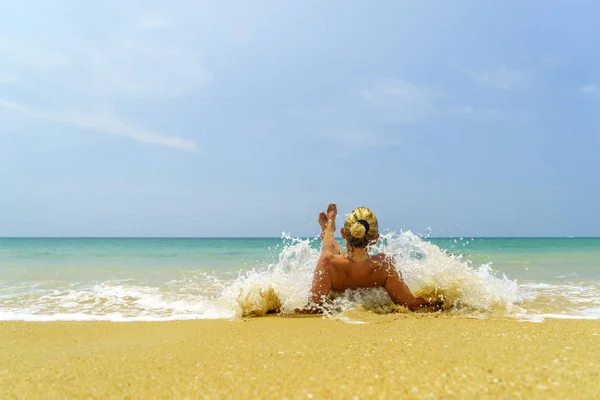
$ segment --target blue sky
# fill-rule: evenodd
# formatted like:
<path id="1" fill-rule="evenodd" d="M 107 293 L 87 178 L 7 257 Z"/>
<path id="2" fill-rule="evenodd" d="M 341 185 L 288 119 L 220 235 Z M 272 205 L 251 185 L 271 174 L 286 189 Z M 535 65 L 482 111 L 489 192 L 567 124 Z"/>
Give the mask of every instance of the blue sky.
<path id="1" fill-rule="evenodd" d="M 600 4 L 593 1 L 360 1 L 247 2 L 151 1 L 57 1 L 2 2 L 0 10 L 0 236 L 277 236 L 283 231 L 299 236 L 316 233 L 316 214 L 334 200 L 343 214 L 362 204 L 377 212 L 381 228 L 449 236 L 600 236 L 600 111 Z"/>

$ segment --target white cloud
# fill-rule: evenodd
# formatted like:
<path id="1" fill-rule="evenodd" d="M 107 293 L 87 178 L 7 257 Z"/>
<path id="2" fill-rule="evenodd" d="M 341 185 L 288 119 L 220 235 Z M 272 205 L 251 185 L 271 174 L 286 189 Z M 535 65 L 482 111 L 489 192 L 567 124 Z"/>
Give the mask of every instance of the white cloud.
<path id="1" fill-rule="evenodd" d="M 502 110 L 495 108 L 487 108 L 483 110 L 484 115 L 489 116 L 487 117 L 499 118 L 504 116 L 505 114 Z"/>
<path id="2" fill-rule="evenodd" d="M 27 118 L 68 125 L 90 131 L 120 135 L 145 143 L 155 144 L 179 150 L 193 151 L 197 150 L 196 144 L 191 141 L 176 137 L 160 134 L 135 127 L 120 120 L 110 113 L 102 114 L 95 112 L 91 113 L 72 109 L 62 110 L 47 110 L 35 109 L 13 102 L 5 100 L 0 98 L 0 109 L 9 110 L 13 115 L 17 114 Z"/>
<path id="3" fill-rule="evenodd" d="M 442 112 L 444 115 L 451 116 L 471 116 L 475 114 L 476 112 L 475 108 L 470 105 L 462 105 L 455 107 L 451 107 L 447 109 Z"/>
<path id="4" fill-rule="evenodd" d="M 383 82 L 360 92 L 361 98 L 371 106 L 371 121 L 398 123 L 418 123 L 423 121 L 447 118 L 504 119 L 509 117 L 522 118 L 519 113 L 508 113 L 494 108 L 478 107 L 468 104 L 462 104 L 454 102 L 451 94 L 430 86 L 417 85 L 403 80 L 392 80 Z"/>
<path id="5" fill-rule="evenodd" d="M 340 124 L 332 128 L 322 131 L 323 136 L 333 141 L 337 144 L 348 150 L 375 147 L 389 146 L 398 145 L 397 140 L 389 140 L 375 133 L 366 127 L 356 123 L 349 122 Z"/>
<path id="6" fill-rule="evenodd" d="M 419 86 L 403 80 L 393 80 L 380 83 L 369 89 L 364 90 L 360 92 L 362 98 L 377 109 L 385 113 L 389 118 L 400 121 L 409 122 L 422 119 L 434 113 L 436 109 L 436 101 L 441 97 L 441 93 L 437 90 L 433 88 L 425 86 Z"/>
<path id="7" fill-rule="evenodd" d="M 580 89 L 581 92 L 588 93 L 595 92 L 596 90 L 596 85 L 591 84 L 587 84 L 583 86 Z"/>
<path id="8" fill-rule="evenodd" d="M 143 30 L 162 29 L 171 27 L 174 23 L 173 19 L 163 15 L 155 14 L 157 15 L 148 15 L 144 16 L 137 21 L 134 25 L 135 28 Z"/>
<path id="9" fill-rule="evenodd" d="M 177 26 L 175 18 L 167 13 L 150 13 L 140 16 L 139 10 L 129 10 L 127 5 L 115 7 L 114 13 L 86 21 L 62 20 L 58 14 L 54 29 L 0 35 L 0 85 L 9 84 L 11 90 L 4 90 L 0 110 L 15 112 L 23 118 L 30 118 L 73 126 L 80 129 L 121 135 L 138 141 L 184 150 L 194 150 L 197 146 L 191 141 L 175 137 L 165 133 L 156 133 L 137 127 L 126 118 L 123 105 L 131 109 L 143 106 L 145 102 L 154 100 L 169 101 L 212 82 L 213 74 L 203 65 L 202 56 L 194 42 L 183 35 L 187 26 Z M 182 15 L 186 16 L 185 10 L 174 10 Z"/>
<path id="10" fill-rule="evenodd" d="M 483 86 L 487 86 L 504 90 L 510 90 L 520 85 L 525 82 L 526 76 L 523 71 L 509 68 L 505 66 L 499 66 L 499 67 L 485 71 L 480 71 L 464 70 L 464 72 L 471 77 L 474 81 Z"/>
<path id="11" fill-rule="evenodd" d="M 0 75 L 0 84 L 11 84 L 16 83 L 16 79 L 12 76 L 8 75 L 3 75 L 1 72 Z"/>

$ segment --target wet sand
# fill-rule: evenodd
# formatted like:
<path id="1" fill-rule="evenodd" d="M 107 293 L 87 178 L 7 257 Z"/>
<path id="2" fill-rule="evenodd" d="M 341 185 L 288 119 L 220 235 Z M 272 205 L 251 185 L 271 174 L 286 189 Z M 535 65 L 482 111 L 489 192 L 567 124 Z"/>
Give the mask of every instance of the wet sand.
<path id="1" fill-rule="evenodd" d="M 486 320 L 394 314 L 390 315 L 368 315 L 368 324 L 350 324 L 317 316 L 295 317 L 272 317 L 238 320 L 119 323 L 99 322 L 0 322 L 0 395 L 2 399 L 108 398 L 125 399 L 190 398 L 412 398 L 600 398 L 600 321 L 548 320 L 540 324 L 503 320 Z"/>

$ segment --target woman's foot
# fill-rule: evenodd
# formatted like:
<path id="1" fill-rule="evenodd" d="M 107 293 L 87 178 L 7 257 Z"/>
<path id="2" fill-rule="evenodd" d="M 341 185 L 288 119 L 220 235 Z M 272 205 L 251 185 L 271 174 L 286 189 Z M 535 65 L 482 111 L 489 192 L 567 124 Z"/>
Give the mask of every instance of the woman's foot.
<path id="1" fill-rule="evenodd" d="M 319 215 L 318 220 L 318 222 L 323 232 L 325 230 L 328 222 L 328 220 L 327 216 L 325 212 L 321 212 Z"/>
<path id="2" fill-rule="evenodd" d="M 327 218 L 332 221 L 335 222 L 335 218 L 337 217 L 337 207 L 335 203 L 330 203 L 327 209 Z"/>
<path id="3" fill-rule="evenodd" d="M 330 203 L 327 209 L 327 218 L 330 223 L 331 223 L 332 226 L 332 230 L 335 234 L 336 228 L 337 207 L 335 203 Z"/>
<path id="4" fill-rule="evenodd" d="M 318 221 L 321 228 L 321 233 L 320 237 L 323 239 L 328 226 L 331 226 L 332 237 L 335 235 L 336 227 L 337 207 L 336 204 L 332 203 L 328 205 L 327 212 L 321 212 L 319 215 Z M 342 250 L 338 242 L 334 240 L 334 244 L 335 248 L 332 254 L 342 254 Z"/>
<path id="5" fill-rule="evenodd" d="M 320 238 L 322 239 L 324 237 L 326 228 L 327 228 L 327 224 L 331 221 L 332 227 L 332 231 L 335 232 L 336 228 L 336 223 L 335 225 L 337 214 L 337 209 L 336 204 L 330 203 L 327 209 L 327 213 L 323 212 L 319 213 L 318 222 L 321 228 Z"/>
<path id="6" fill-rule="evenodd" d="M 335 234 L 336 226 L 337 208 L 335 204 L 331 203 L 327 209 L 327 213 L 323 212 L 320 213 L 318 220 L 321 227 L 321 236 L 320 234 L 321 239 L 324 237 L 326 228 L 328 223 L 331 222 L 332 230 Z"/>
<path id="7" fill-rule="evenodd" d="M 321 212 L 319 215 L 318 220 L 318 222 L 321 228 L 320 238 L 322 239 L 324 236 L 328 221 L 327 214 L 326 216 L 325 212 Z"/>

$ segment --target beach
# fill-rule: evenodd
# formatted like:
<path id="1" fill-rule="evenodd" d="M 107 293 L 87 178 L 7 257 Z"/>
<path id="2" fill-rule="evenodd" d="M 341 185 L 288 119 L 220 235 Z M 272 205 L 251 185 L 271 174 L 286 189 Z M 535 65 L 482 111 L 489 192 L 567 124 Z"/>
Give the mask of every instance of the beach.
<path id="1" fill-rule="evenodd" d="M 293 315 L 294 309 L 305 306 L 321 243 L 311 238 L 223 239 L 0 239 L 0 399 L 68 399 L 337 398 L 451 398 L 600 399 L 600 239 L 424 239 L 409 232 L 385 234 L 373 251 L 391 254 L 408 286 L 417 295 L 437 294 L 444 297 L 443 311 L 437 313 L 413 312 L 392 305 L 389 296 L 380 289 L 351 290 L 331 297 L 323 307 L 327 316 Z"/>
<path id="2" fill-rule="evenodd" d="M 600 398 L 600 322 L 580 320 L 547 320 L 542 323 L 521 322 L 508 319 L 487 319 L 456 318 L 438 314 L 379 314 L 360 312 L 347 321 L 320 316 L 246 318 L 235 320 L 211 320 L 152 322 L 0 322 L 0 392 L 3 399 L 113 398 L 118 399 L 185 398 L 449 398 Z"/>

